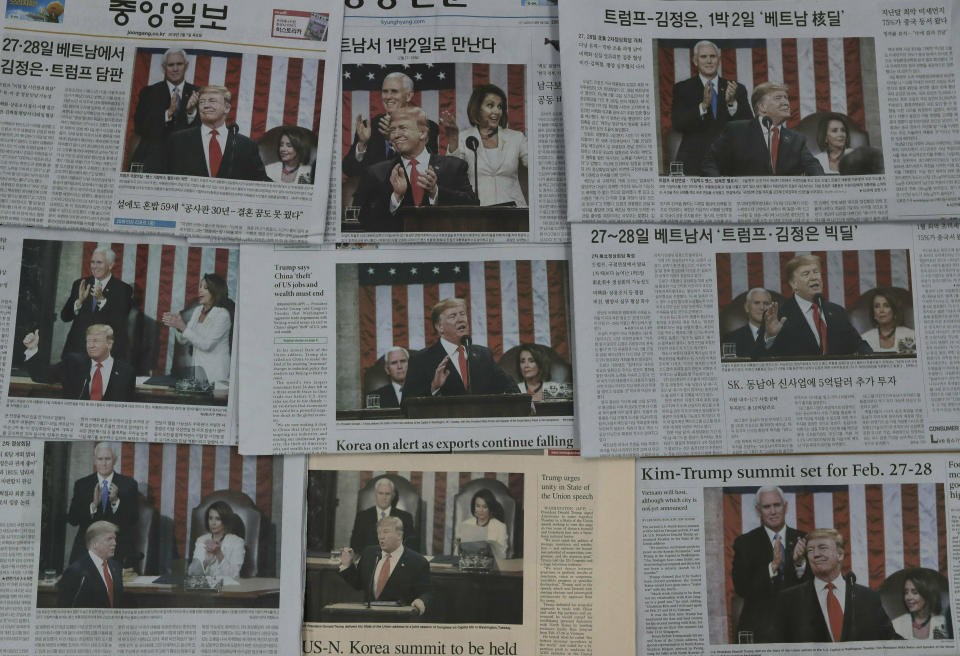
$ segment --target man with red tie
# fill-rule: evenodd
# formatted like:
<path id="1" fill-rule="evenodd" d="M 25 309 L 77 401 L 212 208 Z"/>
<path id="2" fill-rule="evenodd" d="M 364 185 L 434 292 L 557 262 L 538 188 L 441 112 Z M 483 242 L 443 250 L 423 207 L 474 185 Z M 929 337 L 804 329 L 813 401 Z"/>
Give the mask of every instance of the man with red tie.
<path id="1" fill-rule="evenodd" d="M 758 340 L 756 357 L 775 356 L 822 356 L 872 353 L 872 349 L 851 324 L 844 308 L 823 298 L 824 281 L 820 259 L 813 255 L 799 255 L 786 262 L 784 275 L 794 294 L 779 307 L 776 302 L 770 303 L 764 315 L 763 340 Z"/>
<path id="2" fill-rule="evenodd" d="M 199 90 L 197 105 L 201 125 L 173 133 L 168 137 L 166 145 L 166 165 L 165 172 L 169 174 L 260 181 L 269 181 L 256 143 L 247 137 L 238 133 L 235 125 L 227 126 L 226 119 L 231 109 L 232 94 L 225 86 L 209 85 Z"/>
<path id="3" fill-rule="evenodd" d="M 823 168 L 807 147 L 804 135 L 785 126 L 785 121 L 790 117 L 791 109 L 787 86 L 767 81 L 756 86 L 751 96 L 756 119 L 729 121 L 707 151 L 701 163 L 701 171 L 703 176 L 769 176 L 824 175 Z"/>
<path id="4" fill-rule="evenodd" d="M 117 526 L 107 521 L 96 521 L 85 532 L 86 553 L 66 569 L 57 585 L 58 606 L 68 608 L 120 608 L 125 606 L 122 578 L 122 570 L 118 562 L 113 558 L 117 544 Z"/>

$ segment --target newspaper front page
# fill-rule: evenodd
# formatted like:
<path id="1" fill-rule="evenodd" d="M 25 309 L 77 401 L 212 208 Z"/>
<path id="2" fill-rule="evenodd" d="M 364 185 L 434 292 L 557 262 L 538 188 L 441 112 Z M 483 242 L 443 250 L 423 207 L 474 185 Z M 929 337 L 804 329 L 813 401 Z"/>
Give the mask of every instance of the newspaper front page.
<path id="1" fill-rule="evenodd" d="M 244 245 L 241 279 L 245 297 L 257 299 L 257 312 L 245 314 L 240 337 L 240 449 L 242 453 L 349 453 L 399 451 L 451 451 L 574 447 L 572 315 L 570 301 L 569 248 L 561 245 L 515 246 L 476 246 L 468 250 L 412 248 L 279 248 Z"/>
<path id="2" fill-rule="evenodd" d="M 573 270 L 577 348 L 577 412 L 583 453 L 590 456 L 873 451 L 956 450 L 960 432 L 960 407 L 952 314 L 960 233 L 956 220 L 914 224 L 719 226 L 574 226 Z"/>
<path id="3" fill-rule="evenodd" d="M 5 223 L 56 228 L 150 233 L 238 241 L 304 241 L 308 234 L 322 232 L 328 188 L 328 153 L 336 108 L 320 101 L 335 96 L 343 5 L 335 0 L 293 0 L 275 8 L 267 4 L 230 2 L 82 2 L 8 1 L 3 19 L 0 81 L 4 176 L 9 188 L 0 201 L 0 215 Z"/>
<path id="4" fill-rule="evenodd" d="M 539 454 L 483 455 L 391 455 L 310 457 L 308 474 L 306 575 L 302 653 L 476 655 L 635 653 L 633 597 L 634 555 L 632 519 L 633 463 L 628 461 L 584 461 L 563 450 Z M 386 553 L 399 558 L 388 583 L 378 589 L 370 575 L 387 560 Z M 376 519 L 380 508 L 390 515 Z"/>
<path id="5" fill-rule="evenodd" d="M 117 241 L 102 241 L 102 234 L 18 228 L 5 230 L 0 240 L 0 356 L 4 372 L 0 380 L 4 437 L 14 438 L 85 440 L 97 435 L 134 442 L 171 442 L 210 445 L 236 445 L 236 345 L 239 299 L 239 247 L 197 246 L 177 238 L 114 236 Z"/>
<path id="6" fill-rule="evenodd" d="M 0 640 L 3 653 L 12 656 L 67 653 L 80 655 L 117 654 L 150 656 L 168 654 L 290 654 L 297 648 L 302 589 L 301 566 L 305 459 L 297 457 L 284 458 L 239 456 L 235 447 L 119 442 L 45 442 L 38 440 L 1 440 L 3 489 L 0 493 L 0 514 L 7 571 L 18 573 L 3 577 Z M 109 491 L 100 495 L 100 480 L 107 480 Z"/>
<path id="7" fill-rule="evenodd" d="M 957 648 L 952 611 L 958 588 L 956 558 L 958 459 L 924 451 L 920 453 L 660 459 L 637 459 L 637 654 L 678 656 L 709 654 L 956 654 Z"/>
<path id="8" fill-rule="evenodd" d="M 358 2 L 348 2 L 344 24 L 337 128 L 331 172 L 327 234 L 330 241 L 369 242 L 568 242 L 561 108 L 562 101 L 557 8 L 509 0 L 422 2 Z M 411 171 L 410 157 L 420 162 Z"/>
<path id="9" fill-rule="evenodd" d="M 590 3 L 562 0 L 561 50 L 565 111 L 569 220 L 582 222 L 637 221 L 669 223 L 860 222 L 950 214 L 960 201 L 957 180 L 958 153 L 957 30 L 952 26 L 958 2 L 805 3 L 777 2 L 726 3 L 678 2 Z"/>

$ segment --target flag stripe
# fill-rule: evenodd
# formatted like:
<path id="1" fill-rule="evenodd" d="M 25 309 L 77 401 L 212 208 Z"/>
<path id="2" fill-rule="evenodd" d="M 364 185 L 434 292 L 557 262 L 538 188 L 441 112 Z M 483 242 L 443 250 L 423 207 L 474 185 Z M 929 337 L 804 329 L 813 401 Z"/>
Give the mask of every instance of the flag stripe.
<path id="1" fill-rule="evenodd" d="M 877 484 L 865 485 L 865 500 L 867 516 L 872 519 L 867 526 L 867 550 L 869 577 L 869 586 L 876 590 L 886 577 L 884 549 L 885 525 L 886 521 L 883 511 L 883 486 Z"/>

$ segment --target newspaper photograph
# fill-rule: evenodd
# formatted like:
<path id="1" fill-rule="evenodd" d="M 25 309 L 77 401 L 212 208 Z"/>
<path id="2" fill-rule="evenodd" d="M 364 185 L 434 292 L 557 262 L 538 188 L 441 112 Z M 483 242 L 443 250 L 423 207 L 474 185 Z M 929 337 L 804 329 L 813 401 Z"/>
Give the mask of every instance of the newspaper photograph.
<path id="1" fill-rule="evenodd" d="M 634 553 L 630 491 L 634 488 L 632 461 L 583 461 L 568 451 L 540 451 L 503 458 L 502 454 L 435 455 L 310 456 L 306 508 L 306 572 L 302 653 L 459 654 L 583 654 L 634 653 L 633 591 Z M 604 559 L 592 557 L 602 550 Z"/>
<path id="2" fill-rule="evenodd" d="M 638 654 L 757 654 L 864 653 L 881 654 L 952 654 L 957 652 L 952 607 L 957 594 L 956 553 L 949 536 L 956 531 L 954 502 L 958 460 L 927 452 L 914 453 L 681 459 L 638 459 L 637 464 L 637 608 Z M 662 619 L 665 607 L 687 619 L 682 628 L 667 627 Z"/>
<path id="3" fill-rule="evenodd" d="M 300 617 L 301 572 L 300 562 L 305 459 L 238 456 L 235 447 L 119 442 L 53 442 L 2 439 L 4 488 L 0 505 L 10 564 L 25 575 L 5 578 L 2 640 L 5 654 L 91 653 L 160 654 L 205 652 L 283 654 L 295 648 L 297 624 L 280 617 Z"/>
<path id="4" fill-rule="evenodd" d="M 305 241 L 310 234 L 322 234 L 329 177 L 327 156 L 332 142 L 336 108 L 321 101 L 336 94 L 343 4 L 333 0 L 288 2 L 281 7 L 233 2 L 133 2 L 85 3 L 8 0 L 2 21 L 3 47 L 0 62 L 0 90 L 6 99 L 0 111 L 5 134 L 4 147 L 5 178 L 13 191 L 0 200 L 0 215 L 5 223 L 54 228 L 117 231 L 235 241 Z M 33 171 L 53 171 L 48 182 L 37 184 Z"/>
<path id="5" fill-rule="evenodd" d="M 241 285 L 258 303 L 258 312 L 245 317 L 240 336 L 241 347 L 240 452 L 245 454 L 336 453 L 574 448 L 572 317 L 570 299 L 569 248 L 561 245 L 496 246 L 478 245 L 468 250 L 412 248 L 305 248 L 244 245 Z"/>
<path id="6" fill-rule="evenodd" d="M 951 214 L 960 203 L 955 158 L 960 137 L 955 54 L 957 32 L 951 25 L 958 2 L 847 3 L 842 8 L 833 3 L 752 2 L 748 4 L 638 1 L 629 8 L 604 2 L 598 5 L 562 0 L 563 85 L 575 91 L 564 99 L 568 179 L 575 181 L 568 195 L 568 219 L 582 222 L 742 223 L 781 222 L 871 222 Z M 933 103 L 924 88 L 947 89 Z"/>
<path id="7" fill-rule="evenodd" d="M 960 436 L 960 395 L 949 314 L 955 295 L 958 224 L 951 220 L 915 224 L 621 227 L 616 225 L 574 225 L 574 298 L 578 308 L 574 331 L 587 339 L 578 342 L 577 412 L 583 453 L 589 456 L 647 456 L 786 453 L 797 452 L 955 450 Z"/>
<path id="8" fill-rule="evenodd" d="M 0 352 L 4 366 L 0 383 L 4 436 L 14 438 L 81 440 L 100 434 L 131 441 L 228 445 L 236 443 L 236 337 L 239 272 L 239 247 L 190 245 L 184 240 L 145 236 L 138 241 L 100 241 L 101 234 L 22 229 L 6 229 L 0 245 L 2 283 Z M 114 239 L 132 239 L 115 234 Z"/>
<path id="9" fill-rule="evenodd" d="M 342 46 L 338 129 L 332 166 L 328 236 L 338 242 L 569 242 L 569 229 L 566 223 L 557 6 L 528 6 L 515 0 L 489 0 L 476 7 L 457 2 L 407 4 L 362 2 L 346 9 Z"/>

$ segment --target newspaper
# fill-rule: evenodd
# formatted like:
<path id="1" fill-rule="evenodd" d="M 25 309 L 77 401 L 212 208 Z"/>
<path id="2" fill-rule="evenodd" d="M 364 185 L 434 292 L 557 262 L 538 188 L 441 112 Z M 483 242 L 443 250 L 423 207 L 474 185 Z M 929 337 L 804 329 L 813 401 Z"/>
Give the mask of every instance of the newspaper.
<path id="1" fill-rule="evenodd" d="M 308 474 L 306 576 L 302 654 L 459 654 L 509 655 L 528 654 L 635 654 L 633 597 L 634 557 L 632 522 L 633 462 L 513 454 L 506 461 L 502 454 L 461 456 L 444 455 L 338 456 L 310 457 Z M 402 539 L 404 550 L 388 582 L 378 595 L 364 592 L 381 550 L 388 552 Z M 380 521 L 380 542 L 376 531 L 377 493 L 392 503 L 389 517 Z M 340 572 L 358 554 L 359 562 Z M 414 614 L 420 600 L 424 613 Z"/>
<path id="2" fill-rule="evenodd" d="M 329 176 L 327 157 L 333 132 L 334 107 L 320 101 L 335 94 L 340 49 L 328 47 L 340 41 L 343 6 L 335 0 L 291 0 L 276 8 L 269 5 L 212 0 L 203 2 L 8 0 L 2 22 L 2 56 L 0 60 L 0 125 L 5 133 L 1 153 L 8 189 L 0 203 L 3 223 L 57 228 L 152 233 L 233 241 L 304 241 L 309 233 L 322 233 Z M 49 171 L 48 180 L 36 180 L 42 171 Z"/>
<path id="3" fill-rule="evenodd" d="M 257 312 L 245 315 L 240 334 L 240 449 L 242 453 L 346 453 L 398 451 L 454 451 L 574 447 L 572 318 L 569 291 L 569 248 L 561 245 L 493 246 L 478 245 L 469 250 L 432 248 L 286 248 L 244 245 L 241 278 L 245 298 L 255 299 Z"/>
<path id="4" fill-rule="evenodd" d="M 236 445 L 236 343 L 239 300 L 239 248 L 222 246 L 195 246 L 177 238 L 114 236 L 107 242 L 98 234 L 7 227 L 0 238 L 0 360 L 3 364 L 0 391 L 1 435 L 11 438 L 86 440 L 97 435 L 134 442 L 172 442 L 209 445 Z"/>
<path id="5" fill-rule="evenodd" d="M 7 568 L 21 574 L 4 578 L 0 646 L 10 656 L 53 653 L 154 655 L 194 653 L 227 654 L 290 654 L 297 646 L 302 591 L 301 562 L 305 459 L 299 458 L 242 457 L 235 447 L 138 443 L 51 442 L 6 439 L 2 441 L 4 485 L 0 502 Z M 101 477 L 108 479 L 111 489 L 103 503 L 91 502 Z M 105 576 L 88 553 L 105 559 L 114 592 L 109 595 Z M 213 537 L 218 539 L 215 551 L 207 551 Z"/>
<path id="6" fill-rule="evenodd" d="M 569 242 L 566 212 L 557 7 L 515 0 L 399 2 L 352 1 L 347 3 L 342 44 L 341 92 L 331 174 L 327 240 L 351 242 Z M 430 162 L 411 168 L 406 158 L 425 151 Z M 399 144 L 393 145 L 390 130 L 406 130 Z M 395 122 L 398 110 L 420 108 L 424 114 L 403 112 Z M 420 179 L 433 193 L 420 194 Z M 418 120 L 425 121 L 423 129 L 415 128 Z"/>
<path id="7" fill-rule="evenodd" d="M 807 654 L 814 653 L 957 654 L 952 612 L 957 600 L 956 551 L 951 536 L 956 535 L 956 479 L 960 465 L 957 458 L 928 453 L 742 457 L 637 460 L 636 467 L 637 493 L 637 654 Z M 829 612 L 816 601 L 815 584 L 833 580 L 842 589 L 839 622 L 828 622 Z M 757 651 L 756 643 L 780 643 Z"/>
<path id="8" fill-rule="evenodd" d="M 960 226 L 955 220 L 922 223 L 740 226 L 574 226 L 573 270 L 577 348 L 577 414 L 583 453 L 590 456 L 877 451 L 956 450 L 960 432 L 960 408 L 952 316 Z"/>
<path id="9" fill-rule="evenodd" d="M 959 137 L 956 77 L 956 2 L 813 3 L 773 2 L 728 3 L 678 2 L 589 3 L 561 1 L 562 84 L 573 92 L 564 96 L 568 180 L 574 181 L 567 198 L 570 221 L 598 222 L 727 223 L 798 222 L 868 222 L 951 214 L 960 202 L 956 172 Z M 925 89 L 943 89 L 934 101 Z"/>

